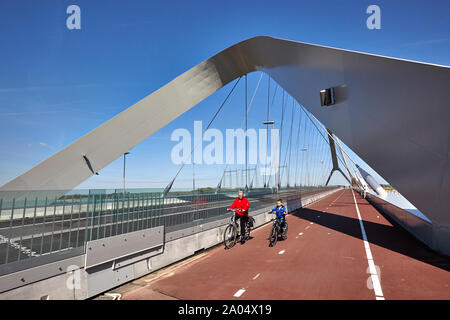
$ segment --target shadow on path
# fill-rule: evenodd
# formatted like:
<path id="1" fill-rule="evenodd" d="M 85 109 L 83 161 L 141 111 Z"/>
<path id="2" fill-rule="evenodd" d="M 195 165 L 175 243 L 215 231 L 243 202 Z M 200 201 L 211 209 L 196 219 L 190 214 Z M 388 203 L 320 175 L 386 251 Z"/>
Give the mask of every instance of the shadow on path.
<path id="1" fill-rule="evenodd" d="M 393 225 L 389 226 L 363 220 L 368 242 L 426 263 L 450 272 L 450 259 L 431 250 L 401 227 L 380 213 L 384 217 Z M 324 212 L 308 208 L 303 208 L 291 214 L 290 216 L 300 218 L 359 239 L 363 239 L 359 225 L 359 219 L 347 217 L 337 214 Z M 349 207 L 347 203 L 343 204 L 340 203 L 336 205 L 334 203 L 332 207 Z M 359 207 L 363 207 L 371 204 L 358 204 Z M 355 229 L 355 224 L 359 226 Z"/>

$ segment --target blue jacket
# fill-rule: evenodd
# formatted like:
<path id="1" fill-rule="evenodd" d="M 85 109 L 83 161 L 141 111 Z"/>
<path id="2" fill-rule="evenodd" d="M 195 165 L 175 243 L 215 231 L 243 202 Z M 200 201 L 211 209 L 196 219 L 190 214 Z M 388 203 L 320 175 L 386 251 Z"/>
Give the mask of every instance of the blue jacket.
<path id="1" fill-rule="evenodd" d="M 287 210 L 285 206 L 280 206 L 282 207 L 275 206 L 272 210 L 272 212 L 275 212 L 277 216 L 277 218 L 284 218 L 284 215 L 287 214 Z"/>

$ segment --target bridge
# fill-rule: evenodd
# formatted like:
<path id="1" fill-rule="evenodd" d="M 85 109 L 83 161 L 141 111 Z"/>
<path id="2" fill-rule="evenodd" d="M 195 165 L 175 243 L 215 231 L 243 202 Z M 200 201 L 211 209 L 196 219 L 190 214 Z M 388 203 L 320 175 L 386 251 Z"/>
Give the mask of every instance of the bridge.
<path id="1" fill-rule="evenodd" d="M 267 238 L 270 231 L 270 224 L 256 230 L 248 243 L 228 250 L 217 247 L 178 264 L 141 278 L 97 298 L 102 299 L 110 297 L 112 293 L 118 294 L 121 299 L 181 299 L 268 300 L 279 299 L 283 300 L 304 299 L 362 300 L 421 299 L 449 299 L 449 268 L 448 259 L 430 252 L 426 247 L 397 225 L 381 214 L 366 200 L 350 189 L 344 189 L 335 192 L 288 216 L 289 232 L 288 240 L 278 242 L 276 246 L 269 248 Z"/>
<path id="2" fill-rule="evenodd" d="M 264 298 L 264 289 L 281 282 L 287 285 L 280 298 L 299 299 L 365 299 L 448 298 L 450 242 L 448 132 L 450 116 L 446 91 L 450 78 L 449 67 L 419 63 L 267 37 L 256 37 L 234 45 L 196 66 L 54 155 L 0 188 L 0 298 L 5 299 L 84 299 L 96 297 L 115 287 L 129 299 L 203 299 Z M 202 189 L 195 187 L 195 144 L 162 191 L 120 188 L 113 190 L 95 189 L 84 191 L 75 189 L 79 184 L 96 175 L 111 162 L 126 155 L 129 150 L 220 89 L 229 90 L 200 136 L 205 136 L 239 85 L 244 87 L 241 130 L 245 133 L 245 162 L 234 166 L 228 162 L 217 171 L 216 183 Z M 241 188 L 250 202 L 256 228 L 247 244 L 227 250 L 220 246 L 229 217 L 226 209 Z M 266 134 L 258 143 L 272 149 L 272 163 L 263 167 L 249 163 L 253 155 L 248 127 L 251 111 L 265 115 L 262 129 L 279 129 L 279 140 Z M 289 213 L 289 238 L 271 249 L 266 246 L 271 217 L 267 212 L 278 198 L 285 200 Z M 369 165 L 415 207 L 417 214 L 386 198 L 386 192 L 368 172 Z M 193 156 L 192 191 L 180 191 L 172 188 Z M 267 79 L 267 107 L 253 103 L 265 75 Z M 248 91 L 248 78 L 253 73 L 261 73 L 252 95 Z M 168 277 L 166 267 L 184 259 L 190 259 L 171 267 L 173 271 Z M 130 280 L 138 290 L 127 290 Z M 338 175 L 341 183 L 329 184 Z"/>

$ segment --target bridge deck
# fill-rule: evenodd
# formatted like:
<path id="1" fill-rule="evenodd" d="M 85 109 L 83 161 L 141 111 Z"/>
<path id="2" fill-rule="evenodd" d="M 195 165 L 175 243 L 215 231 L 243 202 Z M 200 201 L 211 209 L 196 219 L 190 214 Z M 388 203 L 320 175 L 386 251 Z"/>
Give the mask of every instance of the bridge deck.
<path id="1" fill-rule="evenodd" d="M 123 299 L 327 299 L 450 299 L 450 264 L 448 259 L 432 252 L 402 229 L 392 224 L 363 198 L 348 189 L 333 194 L 287 217 L 289 228 L 288 240 L 277 242 L 276 247 L 268 247 L 268 236 L 271 223 L 252 232 L 253 238 L 243 245 L 238 244 L 230 250 L 225 250 L 223 246 L 219 246 L 193 259 L 142 278 L 115 290 L 123 294 Z M 373 290 L 368 259 L 371 254 L 382 290 Z M 367 239 L 369 254 L 364 243 L 361 226 L 356 207 L 360 213 Z"/>

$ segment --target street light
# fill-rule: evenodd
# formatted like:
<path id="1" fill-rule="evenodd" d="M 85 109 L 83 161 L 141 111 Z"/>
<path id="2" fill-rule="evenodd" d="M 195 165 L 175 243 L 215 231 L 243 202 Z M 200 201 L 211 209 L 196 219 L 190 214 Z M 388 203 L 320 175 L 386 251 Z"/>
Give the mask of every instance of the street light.
<path id="1" fill-rule="evenodd" d="M 307 154 L 308 148 L 301 148 L 300 150 L 306 153 L 306 162 L 307 166 L 308 182 L 308 186 L 310 186 L 310 181 L 309 166 L 309 160 Z"/>
<path id="2" fill-rule="evenodd" d="M 193 168 L 193 193 L 195 193 L 195 161 L 192 162 Z"/>
<path id="3" fill-rule="evenodd" d="M 126 155 L 130 154 L 130 152 L 127 152 L 123 154 L 123 194 L 125 194 L 125 167 L 126 159 Z"/>

